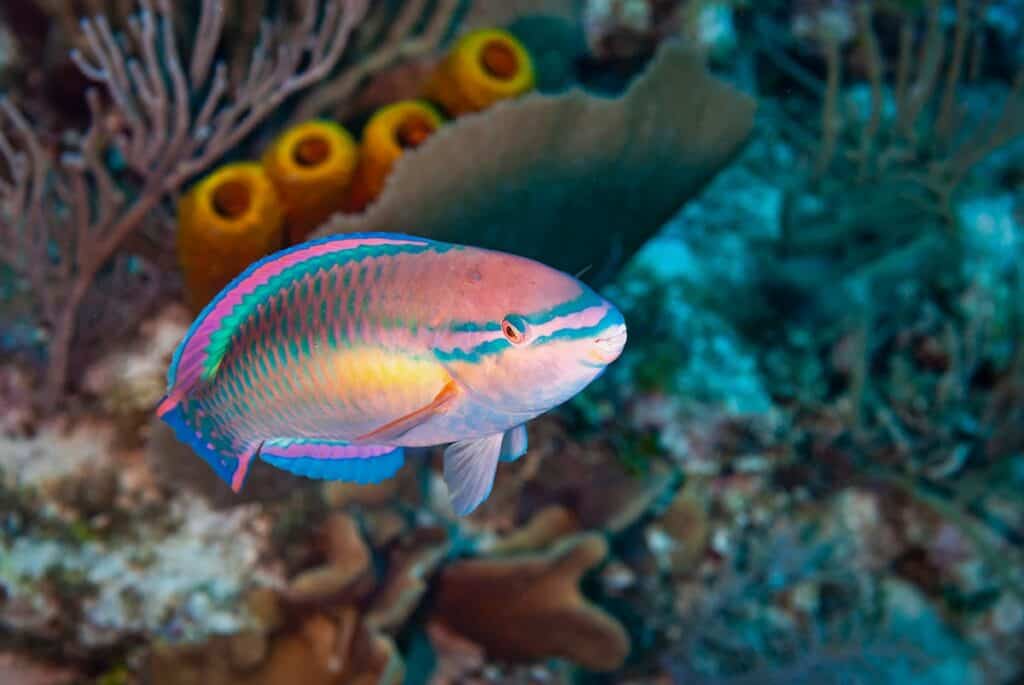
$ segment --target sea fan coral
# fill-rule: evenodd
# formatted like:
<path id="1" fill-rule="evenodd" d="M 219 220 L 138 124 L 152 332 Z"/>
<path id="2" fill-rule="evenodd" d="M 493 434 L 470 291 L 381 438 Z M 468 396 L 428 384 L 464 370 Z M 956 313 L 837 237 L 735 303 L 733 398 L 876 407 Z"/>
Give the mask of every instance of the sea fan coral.
<path id="1" fill-rule="evenodd" d="M 584 279 L 596 285 L 607 281 L 644 242 L 741 149 L 753 125 L 754 101 L 710 76 L 699 57 L 678 44 L 670 44 L 620 98 L 610 99 L 576 91 L 553 96 L 530 94 L 476 116 L 461 118 L 447 125 L 398 162 L 380 198 L 360 216 L 336 216 L 316 234 L 393 229 L 397 225 L 430 238 L 516 252 L 574 274 L 589 266 Z"/>
<path id="2" fill-rule="evenodd" d="M 69 148 L 58 155 L 10 100 L 0 100 L 0 259 L 34 287 L 41 323 L 50 333 L 44 397 L 52 403 L 64 392 L 68 380 L 69 357 L 81 321 L 82 307 L 112 262 L 121 259 L 126 242 L 164 208 L 164 199 L 213 164 L 251 132 L 288 97 L 322 80 L 335 67 L 366 7 L 364 0 L 305 1 L 299 21 L 291 27 L 267 23 L 255 48 L 245 79 L 230 84 L 225 64 L 214 62 L 225 16 L 218 0 L 204 0 L 190 53 L 182 55 L 173 29 L 176 19 L 170 0 L 160 0 L 153 9 L 147 0 L 130 23 L 130 35 L 119 41 L 105 16 L 81 23 L 85 49 L 72 55 L 84 75 L 102 86 L 113 106 L 107 106 L 97 90 L 88 95 L 92 124 L 83 135 L 72 138 Z"/>

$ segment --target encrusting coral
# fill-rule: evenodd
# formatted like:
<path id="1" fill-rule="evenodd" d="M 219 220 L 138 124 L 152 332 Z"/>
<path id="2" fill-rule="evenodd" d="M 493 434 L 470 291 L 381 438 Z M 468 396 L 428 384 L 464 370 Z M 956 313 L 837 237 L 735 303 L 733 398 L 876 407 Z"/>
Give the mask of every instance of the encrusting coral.
<path id="1" fill-rule="evenodd" d="M 280 135 L 265 151 L 262 158 L 263 167 L 279 193 L 284 210 L 286 242 L 292 244 L 302 241 L 306 235 L 335 212 L 342 209 L 344 197 L 353 178 L 358 160 L 358 148 L 356 142 L 345 128 L 331 121 L 313 120 L 293 126 Z"/>
<path id="2" fill-rule="evenodd" d="M 178 202 L 178 219 L 177 248 L 189 306 L 196 314 L 225 286 L 251 263 L 280 248 L 283 242 L 284 212 L 274 184 L 259 164 L 254 162 L 240 162 L 225 165 L 201 180 Z"/>
<path id="3" fill-rule="evenodd" d="M 572 274 L 587 269 L 583 279 L 595 285 L 607 282 L 628 258 L 741 149 L 753 126 L 754 100 L 710 76 L 698 55 L 677 44 L 663 46 L 657 58 L 620 98 L 608 99 L 576 90 L 554 96 L 531 93 L 489 110 L 485 116 L 462 117 L 444 127 L 398 161 L 379 199 L 360 215 L 336 215 L 313 235 L 393 229 L 397 226 L 434 239 L 509 251 L 539 260 Z"/>
<path id="4" fill-rule="evenodd" d="M 457 633 L 483 646 L 492 657 L 516 660 L 536 660 L 553 657 L 567 658 L 591 670 L 612 670 L 621 666 L 630 651 L 629 637 L 619 623 L 583 596 L 578 589 L 580 578 L 606 558 L 609 547 L 600 534 L 585 534 L 566 540 L 547 553 L 518 557 L 470 560 L 453 563 L 442 571 L 437 583 L 437 597 L 432 616 Z"/>
<path id="5" fill-rule="evenodd" d="M 407 151 L 419 147 L 442 126 L 442 119 L 439 113 L 425 101 L 406 100 L 383 107 L 372 116 L 363 130 L 359 153 L 359 160 L 346 204 L 347 211 L 360 211 L 375 200 L 381 192 L 394 165 Z"/>
<path id="6" fill-rule="evenodd" d="M 533 89 L 535 83 L 534 68 L 531 56 L 519 41 L 509 32 L 499 29 L 481 29 L 466 34 L 459 39 L 433 74 L 426 88 L 425 96 L 439 103 L 450 116 L 457 116 L 483 110 L 499 101 L 520 96 Z"/>

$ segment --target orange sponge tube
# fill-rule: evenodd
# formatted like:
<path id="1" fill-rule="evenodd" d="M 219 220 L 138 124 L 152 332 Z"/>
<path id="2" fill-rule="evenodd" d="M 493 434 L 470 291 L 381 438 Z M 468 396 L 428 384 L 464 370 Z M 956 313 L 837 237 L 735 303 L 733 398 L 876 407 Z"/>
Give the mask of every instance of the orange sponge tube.
<path id="1" fill-rule="evenodd" d="M 500 29 L 483 29 L 468 33 L 459 39 L 428 82 L 426 97 L 440 104 L 452 117 L 485 109 L 499 101 L 521 95 L 535 88 L 535 73 L 531 57 L 525 48 L 512 34 Z"/>
<path id="2" fill-rule="evenodd" d="M 345 195 L 355 173 L 358 157 L 358 149 L 355 141 L 346 129 L 330 121 L 314 120 L 295 125 L 279 136 L 265 152 L 262 159 L 263 168 L 276 187 L 283 205 L 286 237 L 289 244 L 301 242 L 310 232 L 343 207 Z"/>
<path id="3" fill-rule="evenodd" d="M 441 115 L 429 104 L 415 100 L 406 100 L 383 107 L 372 116 L 364 128 L 356 174 L 351 186 L 346 209 L 350 211 L 361 211 L 379 195 L 392 168 L 406 150 L 417 147 L 444 123 Z"/>
<path id="4" fill-rule="evenodd" d="M 199 181 L 178 203 L 177 252 L 184 276 L 187 300 L 193 311 L 198 312 L 225 286 L 251 263 L 282 247 L 283 237 L 283 210 L 276 190 L 259 163 L 243 162 L 224 165 Z"/>

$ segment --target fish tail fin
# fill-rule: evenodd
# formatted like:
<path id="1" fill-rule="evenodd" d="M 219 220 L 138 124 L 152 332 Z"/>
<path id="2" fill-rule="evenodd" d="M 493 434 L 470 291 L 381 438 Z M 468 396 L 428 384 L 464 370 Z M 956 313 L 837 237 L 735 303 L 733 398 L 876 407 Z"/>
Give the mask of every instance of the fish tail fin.
<path id="1" fill-rule="evenodd" d="M 183 401 L 171 394 L 162 400 L 157 409 L 157 415 L 172 428 L 177 438 L 188 445 L 211 466 L 215 473 L 237 493 L 241 490 L 254 457 L 258 455 L 262 442 L 249 445 L 238 445 L 228 437 L 219 438 L 209 436 L 200 421 L 196 419 L 189 400 Z"/>

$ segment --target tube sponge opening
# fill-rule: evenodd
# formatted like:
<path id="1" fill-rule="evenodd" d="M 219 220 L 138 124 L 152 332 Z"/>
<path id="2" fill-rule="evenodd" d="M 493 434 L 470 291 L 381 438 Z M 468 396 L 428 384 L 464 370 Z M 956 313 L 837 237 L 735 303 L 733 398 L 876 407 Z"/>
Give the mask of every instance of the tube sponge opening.
<path id="1" fill-rule="evenodd" d="M 361 211 L 379 195 L 392 168 L 405 151 L 419 146 L 442 125 L 443 121 L 438 111 L 424 101 L 406 100 L 383 107 L 372 116 L 364 128 L 357 169 L 351 186 L 346 209 L 350 211 Z"/>
<path id="2" fill-rule="evenodd" d="M 525 47 L 509 32 L 498 29 L 483 29 L 469 33 L 460 38 L 433 75 L 426 89 L 427 97 L 437 102 L 453 117 L 485 109 L 500 100 L 516 97 L 534 89 L 535 77 L 533 62 Z"/>
<path id="3" fill-rule="evenodd" d="M 200 180 L 178 203 L 177 252 L 183 272 L 188 304 L 197 313 L 225 286 L 251 263 L 282 247 L 283 213 L 277 192 L 261 166 L 253 162 L 226 164 Z"/>
<path id="4" fill-rule="evenodd" d="M 282 202 L 287 240 L 290 244 L 301 242 L 307 234 L 332 215 L 343 208 L 344 198 L 356 170 L 358 158 L 358 149 L 355 141 L 346 129 L 330 121 L 315 120 L 299 124 L 285 131 L 268 148 L 262 157 L 263 168 L 276 187 Z"/>

